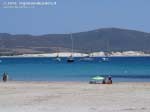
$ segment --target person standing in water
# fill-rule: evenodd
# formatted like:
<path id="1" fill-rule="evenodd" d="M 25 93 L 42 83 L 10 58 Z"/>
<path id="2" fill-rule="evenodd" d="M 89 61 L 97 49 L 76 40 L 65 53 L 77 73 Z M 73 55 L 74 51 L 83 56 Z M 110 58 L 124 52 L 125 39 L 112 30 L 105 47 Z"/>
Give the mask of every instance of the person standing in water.
<path id="1" fill-rule="evenodd" d="M 2 78 L 3 82 L 9 81 L 8 80 L 8 76 L 4 71 Z"/>

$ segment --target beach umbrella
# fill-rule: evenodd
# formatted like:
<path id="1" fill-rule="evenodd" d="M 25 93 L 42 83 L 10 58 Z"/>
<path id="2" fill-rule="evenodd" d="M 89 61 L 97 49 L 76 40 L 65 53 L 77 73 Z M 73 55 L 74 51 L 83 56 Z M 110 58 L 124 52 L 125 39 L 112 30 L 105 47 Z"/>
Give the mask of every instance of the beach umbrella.
<path id="1" fill-rule="evenodd" d="M 100 76 L 96 76 L 91 79 L 93 80 L 103 80 L 105 78 Z"/>

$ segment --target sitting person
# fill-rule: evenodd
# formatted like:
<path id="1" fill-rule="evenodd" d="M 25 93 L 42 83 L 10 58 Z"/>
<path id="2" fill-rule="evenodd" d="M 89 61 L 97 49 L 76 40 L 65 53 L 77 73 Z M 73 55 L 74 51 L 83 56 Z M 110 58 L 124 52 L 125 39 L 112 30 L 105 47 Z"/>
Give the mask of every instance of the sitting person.
<path id="1" fill-rule="evenodd" d="M 112 77 L 110 76 L 108 76 L 108 79 L 107 84 L 112 84 Z"/>
<path id="2" fill-rule="evenodd" d="M 106 78 L 104 78 L 102 82 L 102 84 L 106 84 Z"/>

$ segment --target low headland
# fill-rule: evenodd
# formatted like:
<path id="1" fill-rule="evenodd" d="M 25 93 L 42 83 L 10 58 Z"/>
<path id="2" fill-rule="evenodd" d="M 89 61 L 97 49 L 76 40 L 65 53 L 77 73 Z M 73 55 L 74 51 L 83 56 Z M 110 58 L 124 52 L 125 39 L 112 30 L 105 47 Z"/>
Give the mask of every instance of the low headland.
<path id="1" fill-rule="evenodd" d="M 33 56 L 41 55 L 44 56 L 54 56 L 55 53 L 61 53 L 63 57 L 66 53 L 74 51 L 76 53 L 88 54 L 92 54 L 95 56 L 103 56 L 104 54 L 108 54 L 111 56 L 146 56 L 150 54 L 150 33 L 139 31 L 132 30 L 128 29 L 112 28 L 99 28 L 101 29 L 90 30 L 92 31 L 77 32 L 70 34 L 52 34 L 36 35 L 22 34 L 18 34 L 0 33 L 0 56 L 10 56 L 23 55 L 30 54 Z"/>

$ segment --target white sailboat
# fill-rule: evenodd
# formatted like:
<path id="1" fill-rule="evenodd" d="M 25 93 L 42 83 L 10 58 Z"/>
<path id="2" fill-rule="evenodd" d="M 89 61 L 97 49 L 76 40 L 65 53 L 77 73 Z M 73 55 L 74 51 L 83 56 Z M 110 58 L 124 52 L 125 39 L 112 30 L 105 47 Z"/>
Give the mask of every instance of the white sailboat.
<path id="1" fill-rule="evenodd" d="M 103 62 L 108 61 L 109 61 L 109 58 L 105 56 L 106 57 L 102 57 L 102 61 L 105 61 Z"/>
<path id="2" fill-rule="evenodd" d="M 58 56 L 60 55 L 57 55 L 56 60 L 60 62 L 61 60 L 62 59 Z"/>
<path id="3" fill-rule="evenodd" d="M 61 60 L 61 58 L 59 56 L 59 51 L 57 49 L 57 55 L 55 59 L 55 60 L 60 62 Z"/>
<path id="4" fill-rule="evenodd" d="M 105 57 L 102 57 L 102 61 L 105 62 L 109 61 L 109 55 L 108 50 L 109 46 L 109 42 L 107 40 L 107 52 L 105 53 Z"/>
<path id="5" fill-rule="evenodd" d="M 83 61 L 93 61 L 93 57 L 92 59 L 93 55 L 91 53 L 92 53 L 92 49 L 90 53 L 88 53 L 88 56 L 87 56 L 80 60 Z"/>

